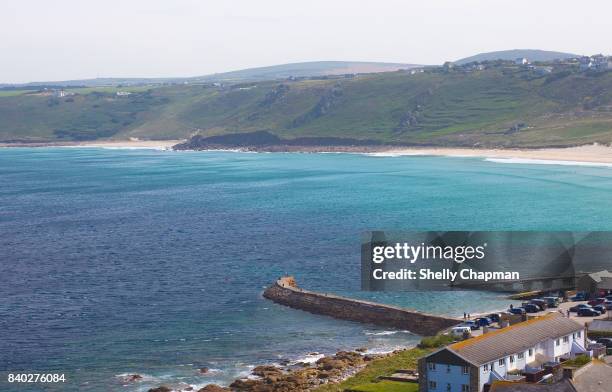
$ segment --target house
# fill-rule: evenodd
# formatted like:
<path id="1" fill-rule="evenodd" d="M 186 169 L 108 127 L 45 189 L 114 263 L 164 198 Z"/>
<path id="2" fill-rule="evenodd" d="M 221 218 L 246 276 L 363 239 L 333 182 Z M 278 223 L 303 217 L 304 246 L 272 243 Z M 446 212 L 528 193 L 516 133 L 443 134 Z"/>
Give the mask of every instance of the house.
<path id="1" fill-rule="evenodd" d="M 597 272 L 588 274 L 581 277 L 577 279 L 576 286 L 577 291 L 585 292 L 593 296 L 598 296 L 601 292 L 605 292 L 612 289 L 612 273 L 606 270 L 604 270 Z"/>
<path id="2" fill-rule="evenodd" d="M 609 62 L 607 57 L 601 54 L 598 54 L 591 57 L 592 61 L 592 63 L 591 67 L 593 70 L 600 71 L 604 71 L 610 68 L 609 66 Z"/>
<path id="3" fill-rule="evenodd" d="M 590 69 L 592 66 L 592 60 L 590 56 L 583 56 L 579 58 L 579 67 L 581 71 L 585 71 Z"/>
<path id="4" fill-rule="evenodd" d="M 508 381 L 523 378 L 515 374 L 523 371 L 536 372 L 563 359 L 568 359 L 585 352 L 585 328 L 580 324 L 557 313 L 551 313 L 545 316 L 539 317 L 447 346 L 424 357 L 419 360 L 419 392 L 481 392 L 495 381 Z"/>
<path id="5" fill-rule="evenodd" d="M 516 58 L 515 60 L 515 64 L 518 65 L 526 65 L 530 64 L 529 60 L 527 58 L 521 57 L 523 58 Z"/>

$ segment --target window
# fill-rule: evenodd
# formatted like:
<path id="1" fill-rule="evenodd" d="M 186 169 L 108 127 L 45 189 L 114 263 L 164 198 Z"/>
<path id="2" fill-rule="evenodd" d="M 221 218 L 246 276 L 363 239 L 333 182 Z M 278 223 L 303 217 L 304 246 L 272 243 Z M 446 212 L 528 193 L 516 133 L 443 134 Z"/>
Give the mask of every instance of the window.
<path id="1" fill-rule="evenodd" d="M 577 337 L 580 338 L 581 336 L 581 331 L 578 331 L 577 333 Z"/>
<path id="2" fill-rule="evenodd" d="M 462 383 L 461 391 L 464 392 L 469 392 L 470 388 L 469 390 L 469 385 L 463 384 Z"/>
<path id="3" fill-rule="evenodd" d="M 469 367 L 467 366 L 463 366 L 462 369 L 462 373 L 464 374 L 468 374 L 469 372 Z"/>
<path id="4" fill-rule="evenodd" d="M 505 359 L 501 359 L 498 361 L 498 365 L 501 367 L 505 366 Z"/>
<path id="5" fill-rule="evenodd" d="M 556 339 L 556 346 L 559 346 L 560 344 L 560 339 Z"/>
<path id="6" fill-rule="evenodd" d="M 431 362 L 429 362 L 428 365 L 428 369 L 432 371 L 435 371 L 436 369 L 436 364 Z"/>
<path id="7" fill-rule="evenodd" d="M 575 339 L 576 338 L 576 334 L 574 332 L 572 335 L 572 339 Z"/>
<path id="8" fill-rule="evenodd" d="M 489 365 L 487 364 L 485 364 L 483 368 L 484 372 L 487 372 L 489 369 Z"/>
<path id="9" fill-rule="evenodd" d="M 564 338 L 563 336 L 563 342 L 565 343 L 569 342 L 569 336 L 565 336 Z"/>
<path id="10" fill-rule="evenodd" d="M 531 356 L 533 355 L 533 349 L 529 349 L 528 351 L 528 355 Z"/>
<path id="11" fill-rule="evenodd" d="M 434 381 L 429 381 L 429 389 L 431 390 L 435 390 L 437 387 L 437 383 Z"/>
<path id="12" fill-rule="evenodd" d="M 514 364 L 514 358 L 515 360 L 514 356 L 511 356 L 509 357 L 511 365 L 513 362 Z"/>
<path id="13" fill-rule="evenodd" d="M 523 359 L 524 357 L 524 353 L 518 353 L 517 355 L 518 359 Z"/>

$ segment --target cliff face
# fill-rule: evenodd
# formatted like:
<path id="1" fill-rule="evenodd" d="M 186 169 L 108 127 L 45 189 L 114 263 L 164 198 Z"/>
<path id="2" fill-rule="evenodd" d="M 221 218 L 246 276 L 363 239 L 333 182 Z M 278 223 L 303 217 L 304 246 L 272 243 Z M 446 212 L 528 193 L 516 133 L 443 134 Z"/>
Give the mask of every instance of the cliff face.
<path id="1" fill-rule="evenodd" d="M 453 318 L 428 314 L 392 306 L 302 290 L 296 286 L 292 277 L 286 277 L 280 279 L 264 291 L 263 296 L 277 303 L 297 309 L 304 310 L 312 313 L 325 315 L 341 319 L 354 321 L 407 330 L 417 334 L 426 336 L 433 335 L 452 326 L 459 324 L 461 320 Z"/>

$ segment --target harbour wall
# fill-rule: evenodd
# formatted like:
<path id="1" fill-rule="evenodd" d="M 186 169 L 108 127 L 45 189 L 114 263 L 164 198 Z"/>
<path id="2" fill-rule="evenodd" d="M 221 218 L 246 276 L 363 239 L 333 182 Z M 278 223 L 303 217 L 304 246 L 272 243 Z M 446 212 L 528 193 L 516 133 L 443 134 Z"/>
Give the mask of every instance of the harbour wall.
<path id="1" fill-rule="evenodd" d="M 430 336 L 461 323 L 461 319 L 424 313 L 399 307 L 333 295 L 304 290 L 298 287 L 293 277 L 287 276 L 279 279 L 264 291 L 263 296 L 276 303 L 317 314 L 325 315 L 340 319 L 372 324 L 406 330 L 422 336 Z"/>

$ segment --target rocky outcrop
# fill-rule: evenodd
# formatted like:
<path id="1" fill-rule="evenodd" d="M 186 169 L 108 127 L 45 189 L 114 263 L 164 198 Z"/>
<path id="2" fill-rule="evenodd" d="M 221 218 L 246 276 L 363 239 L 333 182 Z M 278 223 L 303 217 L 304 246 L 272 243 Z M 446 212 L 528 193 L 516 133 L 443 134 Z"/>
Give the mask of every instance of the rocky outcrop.
<path id="1" fill-rule="evenodd" d="M 215 384 L 209 384 L 202 388 L 197 391 L 198 392 L 225 392 L 232 391 L 228 388 L 222 387 Z"/>
<path id="2" fill-rule="evenodd" d="M 355 352 L 350 352 L 342 351 L 332 356 L 320 358 L 314 365 L 306 365 L 308 367 L 288 370 L 269 365 L 259 366 L 252 370 L 252 374 L 259 377 L 256 379 L 249 378 L 237 379 L 229 387 L 232 391 L 247 392 L 306 392 L 322 384 L 341 381 L 348 375 L 363 367 L 365 363 L 364 358 L 359 354 Z"/>
<path id="3" fill-rule="evenodd" d="M 429 314 L 393 306 L 342 297 L 334 295 L 308 291 L 298 288 L 293 277 L 285 277 L 280 279 L 264 291 L 263 296 L 275 302 L 283 305 L 317 314 L 327 315 L 336 318 L 354 321 L 407 330 L 420 335 L 430 336 L 460 323 L 460 319 Z"/>
<path id="4" fill-rule="evenodd" d="M 236 148 L 250 150 L 260 150 L 264 151 L 273 150 L 291 150 L 292 148 L 313 147 L 321 147 L 364 146 L 381 146 L 380 142 L 372 140 L 364 140 L 334 137 L 301 137 L 290 139 L 284 139 L 266 131 L 257 131 L 253 132 L 240 133 L 212 136 L 207 137 L 199 135 L 194 136 L 186 142 L 175 145 L 172 149 L 179 150 L 204 150 Z"/>

